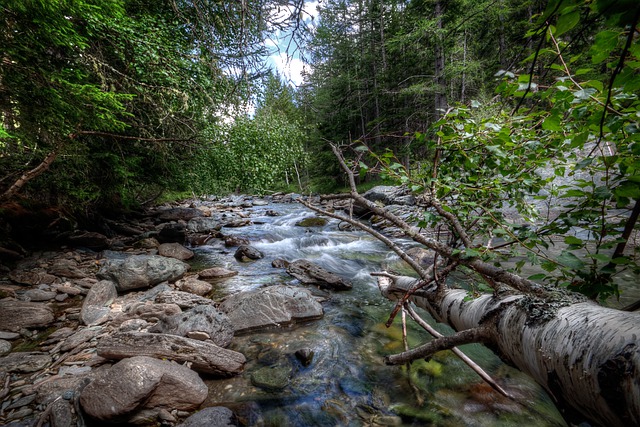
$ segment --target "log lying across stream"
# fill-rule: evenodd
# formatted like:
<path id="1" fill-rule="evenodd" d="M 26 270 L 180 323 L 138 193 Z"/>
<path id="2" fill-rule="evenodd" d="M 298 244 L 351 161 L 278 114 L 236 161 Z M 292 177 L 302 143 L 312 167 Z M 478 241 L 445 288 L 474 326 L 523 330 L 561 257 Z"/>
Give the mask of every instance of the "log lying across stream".
<path id="1" fill-rule="evenodd" d="M 442 225 L 457 237 L 458 243 L 445 243 L 424 233 L 422 229 L 359 194 L 355 182 L 354 173 L 349 167 L 339 147 L 332 145 L 332 149 L 348 179 L 351 192 L 330 197 L 349 200 L 357 206 L 387 221 L 415 242 L 436 254 L 430 267 L 422 266 L 395 242 L 381 232 L 350 215 L 346 216 L 301 200 L 302 204 L 321 214 L 339 219 L 365 231 L 384 243 L 416 272 L 418 279 L 376 272 L 382 294 L 398 301 L 389 321 L 410 301 L 427 310 L 436 321 L 446 323 L 457 332 L 453 336 L 437 338 L 419 347 L 385 358 L 388 364 L 401 364 L 430 356 L 435 352 L 470 343 L 482 343 L 493 350 L 504 360 L 528 374 L 550 393 L 564 417 L 570 422 L 578 424 L 585 421 L 598 425 L 627 427 L 640 425 L 640 348 L 638 342 L 640 331 L 640 314 L 607 308 L 588 300 L 583 296 L 556 287 L 539 284 L 474 256 L 461 256 L 464 250 L 479 247 L 455 213 L 455 208 L 445 209 L 434 192 L 427 190 L 421 196 L 421 206 L 440 217 Z M 474 278 L 492 288 L 493 293 L 476 296 L 447 285 L 446 276 L 462 265 Z"/>
<path id="2" fill-rule="evenodd" d="M 419 290 L 409 300 L 427 311 L 438 321 L 449 325 L 459 332 L 455 335 L 435 340 L 403 354 L 387 357 L 387 363 L 400 364 L 419 358 L 425 358 L 438 351 L 473 342 L 481 342 L 491 348 L 505 360 L 531 376 L 548 391 L 561 407 L 570 411 L 564 415 L 569 419 L 588 418 L 594 422 L 608 426 L 623 426 L 640 425 L 640 353 L 638 345 L 640 330 L 640 313 L 630 313 L 604 307 L 591 302 L 567 304 L 562 301 L 552 302 L 538 300 L 522 295 L 499 297 L 484 295 L 471 300 L 466 290 L 448 289 L 441 292 Z M 383 294 L 392 299 L 402 296 L 415 285 L 416 279 L 389 275 L 379 277 L 378 284 Z"/>

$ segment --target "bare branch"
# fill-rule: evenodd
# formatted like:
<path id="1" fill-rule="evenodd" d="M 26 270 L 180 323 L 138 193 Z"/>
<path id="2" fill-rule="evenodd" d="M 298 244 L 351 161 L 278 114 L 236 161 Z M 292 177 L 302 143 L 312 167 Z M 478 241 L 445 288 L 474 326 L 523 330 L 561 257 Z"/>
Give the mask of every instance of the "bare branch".
<path id="1" fill-rule="evenodd" d="M 419 359 L 428 358 L 438 351 L 449 350 L 459 345 L 474 343 L 486 343 L 489 339 L 489 335 L 485 328 L 478 327 L 459 332 L 452 336 L 448 337 L 443 336 L 416 348 L 396 355 L 392 355 L 385 357 L 385 363 L 389 365 L 395 365 L 402 364 Z"/>

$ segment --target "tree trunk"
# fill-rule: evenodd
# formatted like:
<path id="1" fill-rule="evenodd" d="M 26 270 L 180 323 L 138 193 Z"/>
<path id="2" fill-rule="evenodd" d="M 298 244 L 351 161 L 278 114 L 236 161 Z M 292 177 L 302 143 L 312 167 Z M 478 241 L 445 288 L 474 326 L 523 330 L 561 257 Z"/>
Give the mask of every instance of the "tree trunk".
<path id="1" fill-rule="evenodd" d="M 41 163 L 34 168 L 22 174 L 4 193 L 0 195 L 0 201 L 5 201 L 10 199 L 14 196 L 30 181 L 46 171 L 54 161 L 58 154 L 58 149 L 55 149 L 49 153 Z"/>
<path id="2" fill-rule="evenodd" d="M 442 17 L 444 13 L 442 2 L 438 0 L 435 3 L 435 11 L 434 11 L 436 23 L 435 46 L 435 74 L 434 81 L 436 89 L 435 90 L 435 115 L 434 122 L 438 120 L 444 113 L 447 108 L 446 83 L 444 77 L 445 61 L 444 42 L 442 32 L 443 26 L 442 21 Z"/>
<path id="3" fill-rule="evenodd" d="M 545 301 L 522 295 L 499 297 L 486 294 L 472 300 L 465 290 L 447 289 L 442 291 L 419 292 L 410 297 L 410 301 L 427 310 L 438 321 L 449 325 L 459 332 L 468 331 L 461 338 L 447 337 L 452 343 L 432 341 L 414 359 L 427 357 L 432 353 L 461 343 L 482 341 L 504 360 L 531 376 L 550 393 L 567 420 L 578 423 L 585 420 L 607 426 L 623 426 L 640 425 L 640 349 L 637 344 L 640 331 L 640 313 L 629 313 L 600 306 L 592 302 L 568 303 L 561 301 Z M 394 299 L 406 293 L 417 282 L 412 277 L 379 277 L 379 286 L 385 296 Z M 407 358 L 398 356 L 387 357 L 387 362 L 393 364 L 406 363 Z"/>

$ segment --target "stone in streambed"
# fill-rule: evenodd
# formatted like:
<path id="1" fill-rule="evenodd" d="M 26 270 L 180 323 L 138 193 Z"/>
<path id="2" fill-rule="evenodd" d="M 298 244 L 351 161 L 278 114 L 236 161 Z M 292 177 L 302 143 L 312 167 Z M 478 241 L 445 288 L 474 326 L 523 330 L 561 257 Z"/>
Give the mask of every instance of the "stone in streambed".
<path id="1" fill-rule="evenodd" d="M 267 287 L 252 291 L 244 292 L 232 295 L 220 304 L 219 310 L 227 314 L 233 326 L 236 333 L 240 333 L 265 328 L 286 326 L 295 322 L 317 319 L 323 317 L 323 310 L 321 305 L 307 289 L 279 285 Z"/>
<path id="2" fill-rule="evenodd" d="M 88 326 L 98 325 L 104 323 L 109 319 L 110 311 L 110 306 L 117 297 L 117 292 L 115 284 L 111 281 L 107 280 L 102 280 L 91 287 L 83 303 L 80 314 L 80 319 L 82 323 Z"/>
<path id="3" fill-rule="evenodd" d="M 211 305 L 200 305 L 184 312 L 161 319 L 149 332 L 155 332 L 183 336 L 193 336 L 193 332 L 204 332 L 217 346 L 226 347 L 231 343 L 234 333 L 233 327 L 227 316 L 219 311 Z"/>
<path id="4" fill-rule="evenodd" d="M 189 267 L 188 264 L 176 259 L 153 255 L 135 255 L 122 259 L 110 259 L 105 262 L 97 274 L 98 278 L 112 281 L 116 283 L 117 290 L 120 292 L 143 288 L 155 285 L 165 281 L 174 281 L 182 277 Z"/>
<path id="5" fill-rule="evenodd" d="M 81 406 L 88 415 L 95 419 L 112 422 L 125 422 L 134 418 L 137 413 L 150 409 L 170 411 L 174 410 L 189 411 L 196 409 L 207 397 L 208 389 L 197 373 L 182 365 L 145 356 L 139 356 L 122 360 L 100 374 L 84 388 L 80 396 Z"/>
<path id="6" fill-rule="evenodd" d="M 0 330 L 11 331 L 17 331 L 24 328 L 45 327 L 54 321 L 53 311 L 43 303 L 11 300 L 0 301 Z"/>
<path id="7" fill-rule="evenodd" d="M 200 410 L 186 419 L 183 423 L 178 425 L 177 427 L 201 427 L 205 426 L 210 427 L 234 427 L 238 425 L 235 420 L 235 416 L 231 410 L 225 407 L 210 407 Z"/>
<path id="8" fill-rule="evenodd" d="M 352 285 L 339 276 L 307 260 L 297 260 L 287 265 L 287 273 L 301 281 L 302 283 L 310 285 L 315 285 L 333 290 L 348 290 L 352 289 Z"/>

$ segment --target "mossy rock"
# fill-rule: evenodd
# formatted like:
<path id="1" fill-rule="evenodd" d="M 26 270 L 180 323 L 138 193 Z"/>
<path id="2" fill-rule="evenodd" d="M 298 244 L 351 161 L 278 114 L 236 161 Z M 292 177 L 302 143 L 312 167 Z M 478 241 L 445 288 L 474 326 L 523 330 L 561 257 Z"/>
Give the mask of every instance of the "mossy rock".
<path id="1" fill-rule="evenodd" d="M 328 221 L 324 218 L 318 217 L 309 217 L 300 221 L 295 224 L 296 226 L 305 227 L 321 227 L 326 225 Z"/>
<path id="2" fill-rule="evenodd" d="M 266 367 L 260 368 L 253 372 L 251 376 L 251 381 L 253 385 L 268 391 L 280 391 L 289 385 L 292 370 L 290 366 L 272 366 L 270 367 Z"/>

